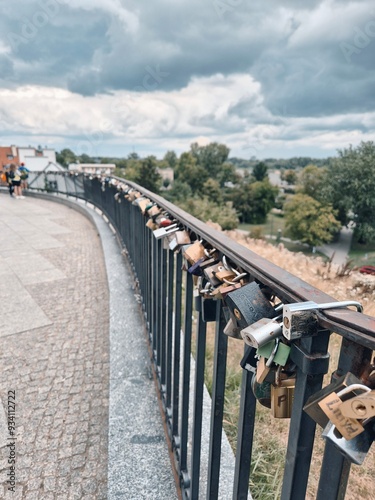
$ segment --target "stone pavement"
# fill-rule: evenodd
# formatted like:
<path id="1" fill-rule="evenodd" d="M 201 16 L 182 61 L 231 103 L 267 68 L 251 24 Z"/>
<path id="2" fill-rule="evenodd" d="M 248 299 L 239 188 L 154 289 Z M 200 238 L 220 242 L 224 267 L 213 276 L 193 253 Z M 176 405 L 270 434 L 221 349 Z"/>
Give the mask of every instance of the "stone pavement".
<path id="1" fill-rule="evenodd" d="M 172 499 L 176 496 L 172 473 L 165 472 L 170 466 L 165 442 L 159 443 L 163 435 L 161 417 L 152 416 L 157 405 L 156 395 L 149 395 L 153 382 L 146 377 L 145 354 L 141 355 L 142 374 L 128 373 L 128 367 L 119 372 L 118 358 L 111 374 L 111 388 L 147 387 L 147 420 L 156 420 L 157 431 L 150 436 L 148 427 L 129 434 L 128 424 L 135 420 L 133 407 L 125 417 L 126 407 L 117 394 L 112 398 L 113 416 L 109 416 L 110 332 L 113 322 L 113 303 L 110 316 L 110 297 L 103 250 L 97 228 L 86 217 L 64 205 L 36 198 L 12 199 L 7 194 L 0 194 L 0 396 L 0 499 L 97 499 L 116 498 L 128 500 L 146 498 Z M 145 457 L 150 455 L 144 444 L 152 447 L 153 439 L 157 441 L 155 448 L 160 464 L 166 468 L 159 471 L 162 491 L 152 484 L 154 494 L 150 495 L 144 485 L 150 472 Z M 16 459 L 15 468 L 16 485 L 15 493 L 8 491 L 11 467 L 13 437 L 7 427 L 8 401 L 12 401 L 15 390 Z M 124 455 L 115 473 L 107 475 L 109 454 L 115 464 L 117 455 Z M 135 488 L 125 477 L 134 475 Z M 108 446 L 108 433 L 111 440 L 115 437 L 115 446 Z M 131 446 L 140 448 L 138 453 L 127 445 L 132 440 Z M 142 473 L 135 467 L 144 465 Z M 130 315 L 136 312 L 133 304 Z"/>

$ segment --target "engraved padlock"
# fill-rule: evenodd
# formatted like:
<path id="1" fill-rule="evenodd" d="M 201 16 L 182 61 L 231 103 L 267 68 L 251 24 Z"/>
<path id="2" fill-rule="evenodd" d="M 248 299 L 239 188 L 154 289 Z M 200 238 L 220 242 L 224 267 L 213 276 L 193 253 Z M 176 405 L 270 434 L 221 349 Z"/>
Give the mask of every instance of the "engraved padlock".
<path id="1" fill-rule="evenodd" d="M 263 318 L 273 318 L 279 314 L 277 313 L 261 290 L 258 284 L 254 282 L 251 282 L 232 292 L 227 294 L 224 300 L 226 304 L 234 314 L 239 327 L 244 328 L 258 321 Z"/>
<path id="2" fill-rule="evenodd" d="M 361 380 L 350 372 L 348 373 L 320 390 L 316 393 L 309 397 L 303 409 L 314 421 L 324 428 L 330 420 L 320 407 L 319 404 L 325 397 L 334 392 L 339 392 L 343 389 L 354 384 L 360 384 Z M 341 396 L 343 401 L 347 400 L 350 396 L 350 394 Z M 357 394 L 354 390 L 354 395 L 358 395 Z"/>
<path id="3" fill-rule="evenodd" d="M 283 306 L 283 335 L 289 340 L 294 340 L 303 337 L 309 337 L 318 334 L 319 330 L 319 324 L 317 316 L 317 311 L 321 310 L 341 308 L 351 306 L 355 306 L 358 312 L 362 312 L 363 309 L 361 304 L 356 301 L 344 301 L 319 304 L 312 301 L 289 304 Z"/>
<path id="4" fill-rule="evenodd" d="M 320 407 L 343 437 L 347 440 L 351 440 L 363 432 L 364 432 L 364 428 L 362 424 L 358 419 L 345 416 L 341 413 L 342 397 L 348 394 L 352 396 L 356 390 L 357 391 L 367 392 L 368 388 L 362 384 L 353 384 L 336 393 L 334 392 L 327 395 L 324 399 L 319 402 Z"/>
<path id="5" fill-rule="evenodd" d="M 156 239 L 164 238 L 168 235 L 180 230 L 177 224 L 173 224 L 166 227 L 160 227 L 157 229 L 153 231 L 153 234 Z"/>

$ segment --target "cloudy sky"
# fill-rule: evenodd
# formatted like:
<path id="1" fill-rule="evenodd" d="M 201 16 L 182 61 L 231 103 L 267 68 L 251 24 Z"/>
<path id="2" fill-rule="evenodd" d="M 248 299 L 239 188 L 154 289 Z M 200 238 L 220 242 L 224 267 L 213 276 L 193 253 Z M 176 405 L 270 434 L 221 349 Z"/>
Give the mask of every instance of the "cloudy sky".
<path id="1" fill-rule="evenodd" d="M 357 144 L 362 140 L 375 140 L 375 0 L 66 0 L 0 0 L 0 115 L 1 145 L 41 145 L 61 149 L 67 146 L 78 154 L 126 156 L 134 150 L 141 155 L 154 154 L 161 158 L 167 150 L 186 151 L 194 141 L 204 144 L 214 141 L 225 143 L 231 150 L 231 155 L 244 158 L 285 157 L 304 155 L 323 157 L 336 154 L 337 149 Z"/>

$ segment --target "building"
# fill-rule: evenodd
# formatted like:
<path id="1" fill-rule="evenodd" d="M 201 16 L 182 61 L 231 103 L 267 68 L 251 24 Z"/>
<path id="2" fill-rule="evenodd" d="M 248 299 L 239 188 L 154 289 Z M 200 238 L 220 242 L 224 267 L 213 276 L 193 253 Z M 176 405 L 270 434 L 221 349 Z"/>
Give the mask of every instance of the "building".
<path id="1" fill-rule="evenodd" d="M 57 165 L 56 158 L 56 154 L 53 149 L 45 148 L 22 147 L 12 146 L 8 146 L 0 147 L 0 170 L 3 170 L 12 163 L 19 165 L 23 163 L 28 170 L 32 172 L 40 172 L 46 169 L 47 166 L 51 167 L 51 165 Z M 56 168 L 57 171 L 61 169 L 60 164 Z"/>
<path id="2" fill-rule="evenodd" d="M 3 171 L 5 166 L 9 166 L 12 163 L 19 164 L 18 152 L 16 146 L 12 145 L 13 146 L 0 146 L 0 170 Z"/>
<path id="3" fill-rule="evenodd" d="M 114 171 L 117 165 L 113 164 L 100 164 L 94 163 L 90 164 L 78 163 L 70 163 L 69 166 L 69 171 L 73 171 L 81 173 L 92 174 L 102 174 L 109 175 L 114 174 Z"/>

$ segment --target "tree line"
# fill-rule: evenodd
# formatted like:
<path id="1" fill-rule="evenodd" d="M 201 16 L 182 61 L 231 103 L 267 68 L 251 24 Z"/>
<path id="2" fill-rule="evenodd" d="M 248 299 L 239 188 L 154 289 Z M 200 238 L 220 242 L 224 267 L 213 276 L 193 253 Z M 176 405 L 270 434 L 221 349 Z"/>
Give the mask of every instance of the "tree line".
<path id="1" fill-rule="evenodd" d="M 161 160 L 152 155 L 142 159 L 135 153 L 129 154 L 127 158 L 100 158 L 100 163 L 115 163 L 117 167 L 116 174 L 139 184 L 153 192 L 157 193 L 204 221 L 211 220 L 220 224 L 223 229 L 234 229 L 240 223 L 265 224 L 269 211 L 276 206 L 284 214 L 287 231 L 290 237 L 314 246 L 331 241 L 342 225 L 353 223 L 357 240 L 361 243 L 375 242 L 375 146 L 371 141 L 339 150 L 337 157 L 307 163 L 309 158 L 303 157 L 286 160 L 273 160 L 273 165 L 282 165 L 280 178 L 292 187 L 284 192 L 269 182 L 270 159 L 262 161 L 248 160 L 252 162 L 251 169 L 239 168 L 239 162 L 229 157 L 230 149 L 225 145 L 214 142 L 202 147 L 194 142 L 188 151 L 179 156 L 173 151 L 168 151 Z M 66 166 L 72 161 L 94 162 L 99 160 L 85 155 L 78 157 L 69 149 L 63 149 L 57 156 L 57 161 Z M 173 170 L 173 182 L 163 178 L 160 173 L 165 167 Z"/>

